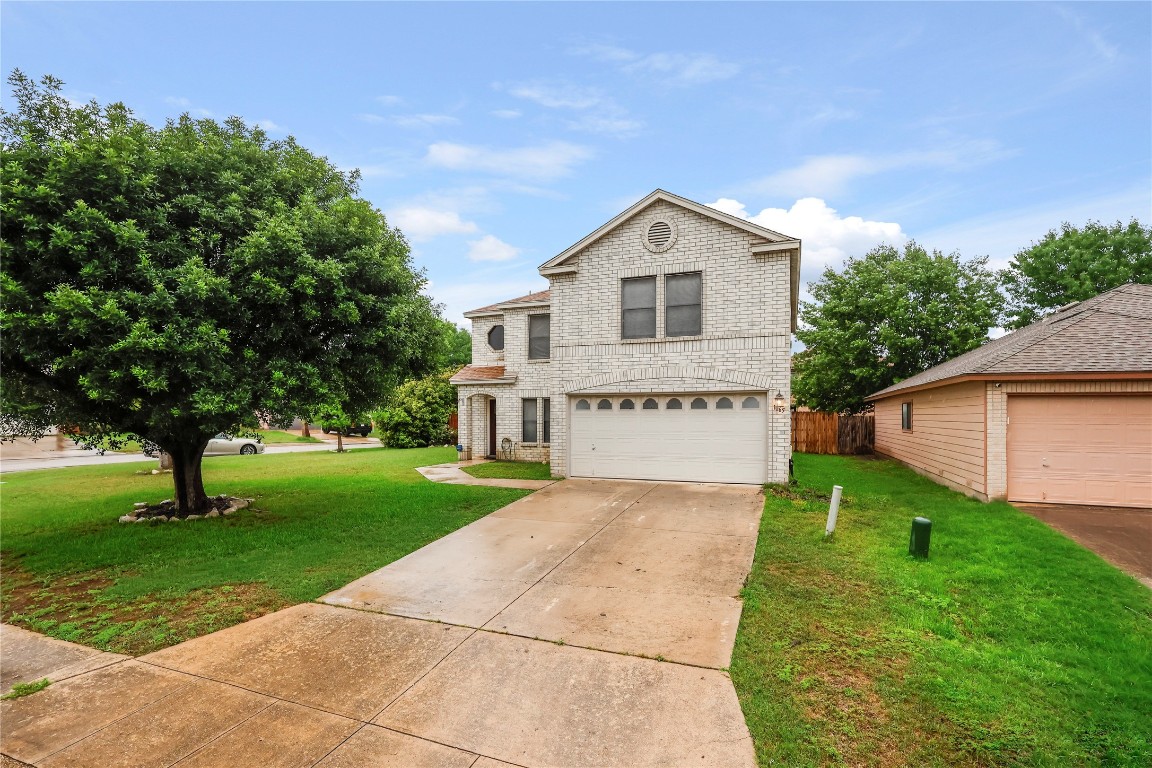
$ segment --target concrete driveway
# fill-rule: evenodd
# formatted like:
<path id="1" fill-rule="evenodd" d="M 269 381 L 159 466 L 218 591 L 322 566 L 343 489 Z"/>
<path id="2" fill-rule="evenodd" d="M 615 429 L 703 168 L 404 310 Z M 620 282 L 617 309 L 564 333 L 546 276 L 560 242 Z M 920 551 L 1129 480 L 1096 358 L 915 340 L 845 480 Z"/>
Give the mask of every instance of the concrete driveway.
<path id="1" fill-rule="evenodd" d="M 566 480 L 527 497 L 325 597 L 169 649 L 64 680 L 32 696 L 3 703 L 2 753 L 42 766 L 368 766 L 552 767 L 755 766 L 753 749 L 732 685 L 726 673 L 740 614 L 739 592 L 752 562 L 763 500 L 758 487 L 609 481 Z"/>

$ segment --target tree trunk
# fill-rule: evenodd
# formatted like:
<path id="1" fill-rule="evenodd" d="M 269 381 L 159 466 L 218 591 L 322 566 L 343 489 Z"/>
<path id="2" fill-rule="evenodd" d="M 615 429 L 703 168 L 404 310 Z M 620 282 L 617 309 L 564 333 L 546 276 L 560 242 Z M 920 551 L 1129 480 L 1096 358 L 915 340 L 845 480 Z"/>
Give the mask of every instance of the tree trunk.
<path id="1" fill-rule="evenodd" d="M 337 444 L 338 442 L 337 452 L 344 452 L 344 449 L 342 439 L 342 431 L 337 429 Z"/>
<path id="2" fill-rule="evenodd" d="M 302 424 L 301 435 L 306 438 L 311 437 L 309 427 L 308 421 L 303 421 Z"/>
<path id="3" fill-rule="evenodd" d="M 171 452 L 176 507 L 183 516 L 194 514 L 202 514 L 208 510 L 208 498 L 203 485 L 202 470 L 203 451 L 208 441 L 198 441 L 192 446 L 183 446 Z"/>

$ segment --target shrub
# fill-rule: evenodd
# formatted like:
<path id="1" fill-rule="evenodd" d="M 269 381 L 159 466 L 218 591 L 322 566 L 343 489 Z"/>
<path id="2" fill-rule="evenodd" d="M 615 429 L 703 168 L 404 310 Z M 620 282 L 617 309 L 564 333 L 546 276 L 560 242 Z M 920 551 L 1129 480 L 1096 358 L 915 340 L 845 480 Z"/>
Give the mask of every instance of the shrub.
<path id="1" fill-rule="evenodd" d="M 385 445 L 397 448 L 408 448 L 450 444 L 455 444 L 455 434 L 448 425 L 450 415 L 457 410 L 457 397 L 455 387 L 448 381 L 452 373 L 444 373 L 421 379 L 408 381 L 398 386 L 390 399 L 389 404 L 377 417 L 377 425 Z"/>

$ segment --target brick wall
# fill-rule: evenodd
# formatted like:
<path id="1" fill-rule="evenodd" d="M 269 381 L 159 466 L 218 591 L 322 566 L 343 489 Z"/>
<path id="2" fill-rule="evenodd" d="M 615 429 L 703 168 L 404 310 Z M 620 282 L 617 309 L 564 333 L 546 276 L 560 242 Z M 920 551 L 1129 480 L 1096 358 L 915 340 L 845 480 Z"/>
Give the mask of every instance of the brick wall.
<path id="1" fill-rule="evenodd" d="M 553 382 L 553 432 L 552 461 L 554 474 L 566 474 L 567 395 L 583 381 L 606 372 L 621 380 L 609 385 L 594 385 L 595 390 L 679 392 L 683 391 L 782 391 L 786 398 L 790 396 L 790 268 L 788 255 L 752 256 L 750 246 L 764 241 L 743 230 L 659 200 L 579 253 L 579 273 L 551 278 Z M 664 339 L 664 275 L 695 271 L 702 272 L 702 335 Z M 625 277 L 657 275 L 657 340 L 621 340 L 620 280 Z M 785 482 L 790 451 L 790 425 L 787 419 L 775 419 L 770 430 L 770 481 Z M 652 253 L 641 242 L 653 217 L 672 219 L 678 231 L 674 245 L 664 253 Z M 676 368 L 691 368 L 695 375 L 685 376 L 669 372 Z"/>

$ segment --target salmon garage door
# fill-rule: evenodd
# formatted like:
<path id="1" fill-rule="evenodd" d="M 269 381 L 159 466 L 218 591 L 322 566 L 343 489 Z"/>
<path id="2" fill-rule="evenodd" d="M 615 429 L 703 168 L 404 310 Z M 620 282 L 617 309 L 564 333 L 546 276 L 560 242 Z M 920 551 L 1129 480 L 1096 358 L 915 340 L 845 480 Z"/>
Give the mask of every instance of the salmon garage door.
<path id="1" fill-rule="evenodd" d="M 1152 507 L 1152 396 L 1010 396 L 1008 402 L 1007 452 L 1008 500 L 1096 505 Z"/>

